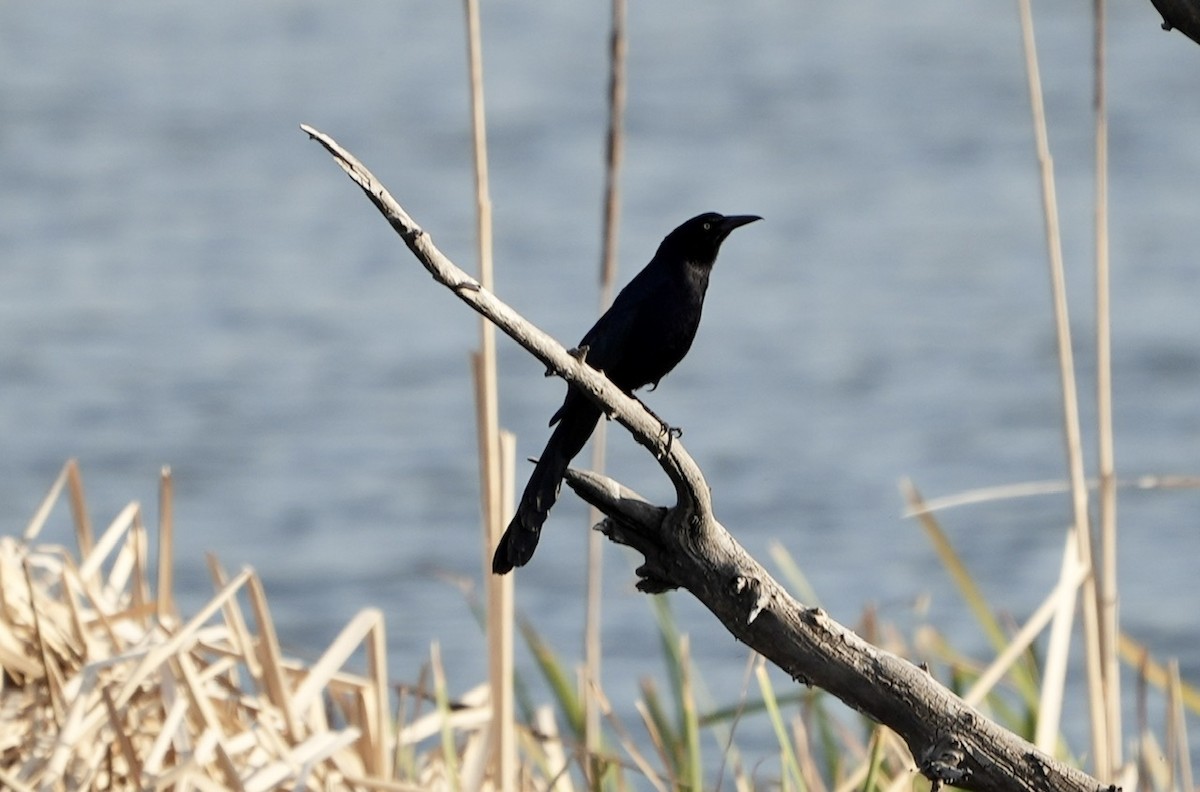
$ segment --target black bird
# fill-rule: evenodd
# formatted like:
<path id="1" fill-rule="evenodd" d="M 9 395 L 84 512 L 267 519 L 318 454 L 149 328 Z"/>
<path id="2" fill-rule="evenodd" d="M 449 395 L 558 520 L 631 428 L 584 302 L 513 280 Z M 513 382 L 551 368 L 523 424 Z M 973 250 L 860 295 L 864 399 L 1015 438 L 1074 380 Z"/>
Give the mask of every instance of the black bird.
<path id="1" fill-rule="evenodd" d="M 628 394 L 648 384 L 653 387 L 685 357 L 696 335 L 711 270 L 723 241 L 736 228 L 762 218 L 752 215 L 725 216 L 708 212 L 688 220 L 665 237 L 651 261 L 622 290 L 608 309 L 583 338 L 576 351 L 588 365 L 605 373 L 612 382 Z M 570 386 L 563 404 L 548 423 L 555 428 L 525 488 L 516 513 L 502 537 L 493 558 L 493 573 L 504 574 L 527 563 L 535 552 L 542 526 L 555 502 L 568 465 L 588 441 L 601 415 L 601 409 L 577 389 Z"/>

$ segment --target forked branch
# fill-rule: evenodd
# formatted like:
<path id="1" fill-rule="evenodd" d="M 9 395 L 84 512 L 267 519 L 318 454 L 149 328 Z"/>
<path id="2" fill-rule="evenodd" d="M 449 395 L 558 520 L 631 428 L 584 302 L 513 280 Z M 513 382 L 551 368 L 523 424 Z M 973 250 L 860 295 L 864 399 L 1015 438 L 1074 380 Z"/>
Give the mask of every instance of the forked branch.
<path id="1" fill-rule="evenodd" d="M 1095 779 L 1050 757 L 982 715 L 910 662 L 871 645 L 815 608 L 807 608 L 793 598 L 753 559 L 713 517 L 708 487 L 698 466 L 678 441 L 673 442 L 645 407 L 572 355 L 560 343 L 531 324 L 451 262 L 374 177 L 358 160 L 327 136 L 305 124 L 301 129 L 322 144 L 381 212 L 431 274 L 557 374 L 586 393 L 654 455 L 675 486 L 678 500 L 672 508 L 655 506 L 613 480 L 595 473 L 570 470 L 566 481 L 579 495 L 608 515 L 600 528 L 613 540 L 633 547 L 646 558 L 638 570 L 640 590 L 653 593 L 684 587 L 713 612 L 731 634 L 804 684 L 817 685 L 904 738 L 920 771 L 937 786 L 944 784 L 985 792 L 1097 792 L 1104 789 Z"/>
<path id="2" fill-rule="evenodd" d="M 675 486 L 679 503 L 691 513 L 706 515 L 711 513 L 710 497 L 700 469 L 680 442 L 664 431 L 663 425 L 637 399 L 625 394 L 604 376 L 572 354 L 555 339 L 539 329 L 490 292 L 482 288 L 477 280 L 458 267 L 434 245 L 428 233 L 419 226 L 363 164 L 331 138 L 310 126 L 301 124 L 301 129 L 324 146 L 338 164 L 362 190 L 402 238 L 412 252 L 434 278 L 542 362 L 547 368 L 587 394 L 613 419 L 629 430 L 637 441 L 651 451 Z"/>

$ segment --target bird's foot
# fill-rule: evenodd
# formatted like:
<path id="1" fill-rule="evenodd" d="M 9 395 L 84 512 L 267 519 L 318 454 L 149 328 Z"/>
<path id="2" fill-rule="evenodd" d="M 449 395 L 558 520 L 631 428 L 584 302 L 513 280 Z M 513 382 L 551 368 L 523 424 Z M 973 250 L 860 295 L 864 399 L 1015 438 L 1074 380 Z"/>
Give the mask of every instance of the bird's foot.
<path id="1" fill-rule="evenodd" d="M 660 426 L 659 437 L 666 436 L 666 445 L 660 458 L 669 453 L 674 439 L 682 437 L 683 432 L 682 428 L 673 426 L 659 416 L 642 401 L 637 399 L 639 403 L 653 419 L 659 423 Z"/>
<path id="2" fill-rule="evenodd" d="M 681 427 L 675 427 L 671 426 L 665 422 L 660 421 L 661 425 L 661 430 L 660 435 L 665 435 L 666 439 L 666 444 L 663 452 L 663 456 L 669 455 L 674 439 L 682 437 L 683 431 Z"/>

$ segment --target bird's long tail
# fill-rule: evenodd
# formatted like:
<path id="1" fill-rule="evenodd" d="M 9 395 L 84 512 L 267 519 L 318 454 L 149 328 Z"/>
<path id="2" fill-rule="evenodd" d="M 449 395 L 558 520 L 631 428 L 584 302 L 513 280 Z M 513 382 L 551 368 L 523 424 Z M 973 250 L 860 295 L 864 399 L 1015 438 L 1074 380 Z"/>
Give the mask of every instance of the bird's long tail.
<path id="1" fill-rule="evenodd" d="M 540 530 L 557 498 L 562 480 L 571 461 L 583 447 L 594 430 L 600 415 L 600 410 L 585 397 L 572 391 L 568 396 L 560 415 L 560 419 L 536 465 L 523 493 L 515 515 L 504 533 L 494 554 L 492 569 L 495 574 L 504 574 L 527 563 L 533 555 L 540 537 Z"/>

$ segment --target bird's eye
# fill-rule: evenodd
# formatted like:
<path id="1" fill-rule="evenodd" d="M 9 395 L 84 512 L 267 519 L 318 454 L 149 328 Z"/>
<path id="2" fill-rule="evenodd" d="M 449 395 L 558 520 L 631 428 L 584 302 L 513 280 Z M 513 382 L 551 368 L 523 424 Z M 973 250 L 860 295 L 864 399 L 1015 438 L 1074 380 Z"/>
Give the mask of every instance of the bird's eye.
<path id="1" fill-rule="evenodd" d="M 703 228 L 706 232 L 707 231 L 711 230 L 712 226 L 711 222 L 706 222 L 703 224 Z"/>

